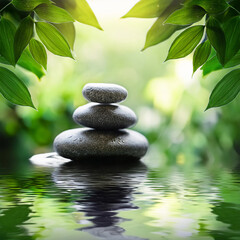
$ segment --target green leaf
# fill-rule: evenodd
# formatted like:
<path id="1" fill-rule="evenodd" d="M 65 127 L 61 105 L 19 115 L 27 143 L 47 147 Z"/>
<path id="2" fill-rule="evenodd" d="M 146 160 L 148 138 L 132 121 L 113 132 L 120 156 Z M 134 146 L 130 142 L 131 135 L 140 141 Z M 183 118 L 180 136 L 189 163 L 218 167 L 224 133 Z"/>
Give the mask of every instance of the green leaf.
<path id="1" fill-rule="evenodd" d="M 170 48 L 166 61 L 170 59 L 175 59 L 184 57 L 188 55 L 193 51 L 200 41 L 202 39 L 204 28 L 203 26 L 197 25 L 199 26 L 194 26 L 189 28 L 184 31 L 175 39 Z"/>
<path id="2" fill-rule="evenodd" d="M 65 10 L 52 4 L 42 4 L 38 6 L 34 9 L 34 10 L 40 18 L 41 18 L 47 21 L 55 23 L 74 22 L 74 20 L 70 14 Z"/>
<path id="3" fill-rule="evenodd" d="M 13 44 L 14 46 L 14 38 L 16 30 L 16 29 L 13 23 L 10 21 L 2 17 L 0 21 L 0 55 L 2 55 L 11 65 L 15 65 L 14 49 Z"/>
<path id="4" fill-rule="evenodd" d="M 147 34 L 144 48 L 141 50 L 144 50 L 149 47 L 155 45 L 164 41 L 168 39 L 175 31 L 188 27 L 188 26 L 165 25 L 163 23 L 170 14 L 180 7 L 181 7 L 181 5 L 174 2 L 167 7 L 167 8 L 156 21 L 153 25 L 149 30 Z"/>
<path id="5" fill-rule="evenodd" d="M 129 12 L 122 17 L 123 18 L 131 17 L 142 18 L 152 18 L 159 17 L 167 8 L 170 4 L 171 4 L 172 0 L 140 0 Z"/>
<path id="6" fill-rule="evenodd" d="M 54 0 L 58 6 L 59 6 L 65 9 L 72 15 L 74 19 L 81 23 L 89 25 L 97 28 L 101 30 L 103 30 L 102 29 L 97 19 L 89 5 L 86 0 Z"/>
<path id="7" fill-rule="evenodd" d="M 206 62 L 211 52 L 211 45 L 209 41 L 207 40 L 199 45 L 196 49 L 194 53 L 193 60 L 193 73 L 201 66 Z"/>
<path id="8" fill-rule="evenodd" d="M 47 54 L 45 48 L 42 44 L 42 43 L 37 40 L 33 39 L 32 38 L 29 44 L 29 48 L 32 55 L 35 60 L 46 69 L 47 69 Z"/>
<path id="9" fill-rule="evenodd" d="M 223 69 L 223 67 L 220 63 L 217 57 L 215 56 L 213 57 L 204 64 L 201 69 L 203 72 L 203 76 L 205 76 L 214 71 L 218 70 Z"/>
<path id="10" fill-rule="evenodd" d="M 58 30 L 52 25 L 48 23 L 42 22 L 37 22 L 36 25 L 36 30 L 39 37 L 42 42 L 46 47 L 49 51 L 56 55 L 68 57 L 73 58 L 70 48 L 69 44 L 68 43 L 59 30 Z"/>
<path id="11" fill-rule="evenodd" d="M 19 10 L 24 11 L 31 11 L 39 5 L 43 3 L 51 3 L 51 1 L 49 0 L 13 0 L 12 3 L 15 7 L 16 8 Z"/>
<path id="12" fill-rule="evenodd" d="M 212 17 L 210 17 L 207 22 L 206 25 L 206 32 L 209 40 L 211 44 L 216 51 L 218 55 L 217 55 L 221 64 L 224 65 L 225 61 L 225 56 L 226 42 L 224 33 L 221 26 L 219 22 L 216 18 Z"/>
<path id="13" fill-rule="evenodd" d="M 28 48 L 26 48 L 23 52 L 17 64 L 23 68 L 33 73 L 40 79 L 45 75 L 45 72 L 43 68 L 39 63 L 35 61 L 30 52 Z"/>
<path id="14" fill-rule="evenodd" d="M 229 2 L 230 5 L 239 12 L 240 12 L 240 1 L 238 0 L 233 0 Z"/>
<path id="15" fill-rule="evenodd" d="M 10 4 L 11 0 L 1 0 L 0 3 L 0 11 L 1 11 L 5 8 Z"/>
<path id="16" fill-rule="evenodd" d="M 158 18 L 157 20 L 150 29 L 147 34 L 145 44 L 143 50 L 144 50 L 149 47 L 160 43 L 166 40 L 170 37 L 171 37 L 173 33 L 180 29 L 182 29 L 182 27 L 175 25 L 163 25 L 163 20 L 162 18 Z"/>
<path id="17" fill-rule="evenodd" d="M 223 66 L 221 65 L 216 56 L 213 57 L 204 64 L 201 69 L 203 70 L 203 76 L 205 76 L 210 73 L 214 71 L 220 70 L 224 68 L 230 68 L 235 66 L 240 65 L 240 52 L 238 52 L 232 59 Z"/>
<path id="18" fill-rule="evenodd" d="M 29 106 L 35 108 L 32 102 L 30 93 L 25 85 L 14 73 L 7 69 L 2 67 L 0 67 L 0 91 L 3 96 L 9 101 L 14 104 L 25 106 Z"/>
<path id="19" fill-rule="evenodd" d="M 231 7 L 230 6 L 227 10 L 220 14 L 213 16 L 222 24 L 224 24 L 225 23 L 232 18 L 239 15 L 239 14 L 236 10 Z"/>
<path id="20" fill-rule="evenodd" d="M 33 19 L 29 16 L 22 20 L 16 32 L 14 40 L 14 45 L 15 63 L 16 63 L 20 57 L 23 51 L 29 43 L 33 35 L 33 28 L 34 24 Z"/>
<path id="21" fill-rule="evenodd" d="M 195 49 L 193 57 L 193 73 L 206 62 L 211 54 L 211 49 L 212 51 L 211 45 L 209 41 L 210 40 L 204 40 L 201 44 L 200 43 L 196 49 Z"/>
<path id="22" fill-rule="evenodd" d="M 240 47 L 240 16 L 238 16 L 231 19 L 225 24 L 224 25 L 224 31 L 226 39 L 226 48 L 225 59 L 225 63 L 227 62 L 239 51 Z"/>
<path id="23" fill-rule="evenodd" d="M 63 34 L 63 35 L 68 42 L 72 50 L 73 50 L 74 46 L 75 39 L 76 35 L 75 27 L 73 23 L 71 22 L 68 23 L 56 24 L 53 25 Z"/>
<path id="24" fill-rule="evenodd" d="M 238 52 L 233 58 L 224 65 L 224 68 L 230 68 L 236 66 L 240 64 L 240 52 Z"/>
<path id="25" fill-rule="evenodd" d="M 7 64 L 7 65 L 11 65 L 4 57 L 0 55 L 0 63 Z"/>
<path id="26" fill-rule="evenodd" d="M 174 12 L 169 16 L 165 22 L 166 23 L 171 24 L 182 25 L 186 25 L 194 23 L 200 21 L 206 13 L 204 9 L 198 6 L 194 6 L 190 7 L 185 7 Z"/>
<path id="27" fill-rule="evenodd" d="M 223 77 L 218 83 L 215 87 L 210 96 L 208 105 L 206 109 L 206 110 L 215 107 L 219 107 L 229 103 L 230 102 L 236 97 L 240 90 L 240 69 L 237 69 L 232 71 Z"/>
<path id="28" fill-rule="evenodd" d="M 225 0 L 190 0 L 192 1 L 187 1 L 186 6 L 191 6 L 196 5 L 202 7 L 207 13 L 212 14 L 217 14 L 225 11 L 228 7 L 228 5 Z"/>

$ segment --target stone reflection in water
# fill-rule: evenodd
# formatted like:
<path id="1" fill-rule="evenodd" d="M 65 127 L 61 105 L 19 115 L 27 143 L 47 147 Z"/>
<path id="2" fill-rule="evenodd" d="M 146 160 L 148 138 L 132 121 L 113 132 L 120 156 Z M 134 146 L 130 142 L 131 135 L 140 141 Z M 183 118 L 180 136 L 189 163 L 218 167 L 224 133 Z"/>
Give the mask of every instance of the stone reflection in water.
<path id="1" fill-rule="evenodd" d="M 139 240 L 144 238 L 140 238 L 132 236 L 123 236 L 125 230 L 117 225 L 123 221 L 128 221 L 128 219 L 124 219 L 118 216 L 118 212 L 125 210 L 129 210 L 139 208 L 132 203 L 132 195 L 139 185 L 146 177 L 147 167 L 142 163 L 138 161 L 130 163 L 111 163 L 109 162 L 105 163 L 101 161 L 101 163 L 86 163 L 78 164 L 71 162 L 65 164 L 59 168 L 56 169 L 53 174 L 55 183 L 59 188 L 69 190 L 74 190 L 75 207 L 77 211 L 85 213 L 93 225 L 79 229 L 101 238 L 114 240 L 119 239 Z M 76 190 L 80 194 L 76 195 Z"/>

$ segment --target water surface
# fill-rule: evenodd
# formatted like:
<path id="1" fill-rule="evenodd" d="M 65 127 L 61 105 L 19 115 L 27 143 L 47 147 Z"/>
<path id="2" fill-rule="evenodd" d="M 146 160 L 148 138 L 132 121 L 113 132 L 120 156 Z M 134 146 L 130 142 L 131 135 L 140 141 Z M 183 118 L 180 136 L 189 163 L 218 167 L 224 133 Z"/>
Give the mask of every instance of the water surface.
<path id="1" fill-rule="evenodd" d="M 29 162 L 29 167 L 20 174 L 11 173 L 5 169 L 0 169 L 0 240 L 24 240 L 41 239 L 52 240 L 81 239 L 85 240 L 98 239 L 117 239 L 136 240 L 147 239 L 154 240 L 164 239 L 169 240 L 178 239 L 209 240 L 213 239 L 220 240 L 240 240 L 240 176 L 239 171 L 222 167 L 215 170 L 210 170 L 205 166 L 199 165 L 187 169 L 182 166 L 167 166 L 159 168 L 148 167 L 140 161 L 129 164 L 84 164 L 78 165 L 68 162 L 61 165 L 55 164 L 48 166 L 51 158 L 47 157 L 45 166 L 33 165 Z"/>

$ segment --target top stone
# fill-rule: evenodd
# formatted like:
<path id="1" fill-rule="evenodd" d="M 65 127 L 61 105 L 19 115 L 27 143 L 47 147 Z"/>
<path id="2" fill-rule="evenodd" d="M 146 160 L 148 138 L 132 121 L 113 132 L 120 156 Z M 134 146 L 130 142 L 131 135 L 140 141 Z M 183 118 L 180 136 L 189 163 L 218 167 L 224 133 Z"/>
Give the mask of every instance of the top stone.
<path id="1" fill-rule="evenodd" d="M 84 98 L 91 102 L 104 103 L 117 103 L 122 101 L 126 99 L 128 93 L 126 89 L 125 88 L 121 86 L 116 84 L 98 83 L 89 83 L 85 85 L 82 91 Z"/>

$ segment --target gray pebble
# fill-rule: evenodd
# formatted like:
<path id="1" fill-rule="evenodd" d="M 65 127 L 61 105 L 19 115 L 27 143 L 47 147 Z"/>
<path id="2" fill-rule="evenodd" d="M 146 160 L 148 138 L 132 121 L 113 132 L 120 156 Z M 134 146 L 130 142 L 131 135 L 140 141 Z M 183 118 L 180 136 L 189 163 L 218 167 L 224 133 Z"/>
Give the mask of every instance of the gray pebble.
<path id="1" fill-rule="evenodd" d="M 117 157 L 123 160 L 131 158 L 138 159 L 145 155 L 147 151 L 148 147 L 148 142 L 146 138 L 138 132 L 131 130 L 107 131 L 96 130 L 87 128 L 79 128 L 65 131 L 61 133 L 55 138 L 54 143 L 54 147 L 58 154 L 63 157 L 75 160 L 97 159 L 106 158 L 115 159 L 113 158 Z"/>
<path id="2" fill-rule="evenodd" d="M 74 111 L 73 118 L 75 122 L 86 127 L 88 127 L 103 130 L 111 130 L 122 129 L 127 128 L 132 126 L 136 123 L 137 119 L 137 118 L 134 112 L 129 108 L 125 106 L 118 105 L 112 104 L 104 104 L 90 103 L 79 107 Z"/>
<path id="3" fill-rule="evenodd" d="M 82 91 L 83 95 L 85 98 L 87 100 L 91 102 L 104 103 L 115 103 L 120 102 L 126 99 L 128 93 L 126 89 L 125 88 L 121 86 L 116 84 L 98 83 L 90 83 L 85 85 Z"/>

